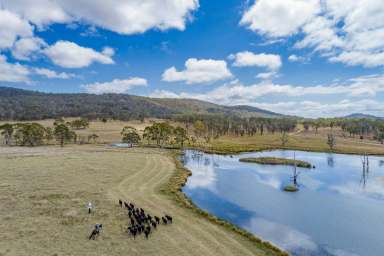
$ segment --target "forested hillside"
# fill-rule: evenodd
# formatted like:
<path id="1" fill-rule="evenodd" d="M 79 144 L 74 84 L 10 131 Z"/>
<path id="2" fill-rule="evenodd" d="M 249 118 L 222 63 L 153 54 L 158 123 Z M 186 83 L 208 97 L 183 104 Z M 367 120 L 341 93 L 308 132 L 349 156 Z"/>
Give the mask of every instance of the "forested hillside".
<path id="1" fill-rule="evenodd" d="M 271 112 L 248 106 L 237 106 L 231 107 L 218 105 L 202 101 L 189 99 L 159 99 L 121 94 L 105 94 L 101 95 L 87 94 L 60 94 L 44 93 L 5 87 L 0 87 L 0 120 L 34 120 L 50 118 L 67 117 L 108 118 L 112 118 L 121 120 L 140 119 L 147 117 L 153 117 L 162 118 L 171 117 L 178 114 L 207 114 L 212 113 L 234 115 L 250 117 L 280 117 L 281 115 Z"/>

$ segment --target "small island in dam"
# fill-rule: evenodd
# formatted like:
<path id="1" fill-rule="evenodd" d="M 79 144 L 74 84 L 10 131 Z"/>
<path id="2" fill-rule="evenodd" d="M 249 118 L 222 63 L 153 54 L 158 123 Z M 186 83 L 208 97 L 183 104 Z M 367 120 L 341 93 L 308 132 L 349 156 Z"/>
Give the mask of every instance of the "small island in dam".
<path id="1" fill-rule="evenodd" d="M 299 191 L 298 187 L 297 186 L 293 184 L 289 184 L 289 185 L 284 186 L 283 190 L 287 192 L 295 192 Z"/>
<path id="2" fill-rule="evenodd" d="M 248 158 L 240 158 L 239 161 L 243 162 L 256 163 L 260 164 L 277 165 L 289 165 L 293 166 L 296 165 L 297 167 L 308 168 L 312 168 L 312 165 L 309 163 L 304 161 L 291 159 L 282 158 L 270 157 L 250 157 Z"/>

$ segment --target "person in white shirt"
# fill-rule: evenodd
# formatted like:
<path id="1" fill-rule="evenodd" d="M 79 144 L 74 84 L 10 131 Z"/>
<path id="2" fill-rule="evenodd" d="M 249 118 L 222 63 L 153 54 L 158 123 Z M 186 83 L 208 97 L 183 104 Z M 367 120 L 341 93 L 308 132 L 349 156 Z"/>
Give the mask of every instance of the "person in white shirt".
<path id="1" fill-rule="evenodd" d="M 91 202 L 88 202 L 87 206 L 88 210 L 88 214 L 91 214 L 92 210 L 93 207 Z"/>

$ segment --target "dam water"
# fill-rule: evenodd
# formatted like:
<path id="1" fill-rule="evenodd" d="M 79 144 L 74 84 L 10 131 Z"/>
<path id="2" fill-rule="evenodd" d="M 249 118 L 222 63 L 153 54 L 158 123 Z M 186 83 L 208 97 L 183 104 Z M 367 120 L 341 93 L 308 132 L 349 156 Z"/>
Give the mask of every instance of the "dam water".
<path id="1" fill-rule="evenodd" d="M 215 215 L 249 231 L 261 238 L 270 242 L 287 251 L 292 255 L 327 255 L 344 256 L 349 255 L 372 256 L 384 256 L 384 157 L 369 156 L 369 171 L 363 171 L 362 158 L 358 155 L 335 154 L 295 151 L 296 159 L 306 161 L 314 165 L 314 169 L 297 168 L 299 172 L 298 181 L 300 190 L 294 193 L 282 191 L 283 186 L 290 184 L 293 171 L 293 166 L 267 165 L 239 162 L 239 158 L 266 156 L 289 158 L 293 158 L 294 151 L 280 150 L 251 153 L 244 153 L 236 155 L 222 155 L 208 154 L 192 150 L 186 150 L 184 155 L 181 159 L 185 167 L 193 172 L 183 190 L 197 206 Z"/>

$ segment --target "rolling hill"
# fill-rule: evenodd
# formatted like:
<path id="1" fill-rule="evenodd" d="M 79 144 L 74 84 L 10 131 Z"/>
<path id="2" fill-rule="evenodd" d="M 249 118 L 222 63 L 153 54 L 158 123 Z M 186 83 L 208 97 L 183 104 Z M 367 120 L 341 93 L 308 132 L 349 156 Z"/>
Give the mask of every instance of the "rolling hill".
<path id="1" fill-rule="evenodd" d="M 358 119 L 379 119 L 384 120 L 384 117 L 380 117 L 372 115 L 360 113 L 355 113 L 348 115 L 343 118 Z"/>
<path id="2" fill-rule="evenodd" d="M 99 95 L 82 93 L 64 94 L 45 93 L 6 87 L 0 87 L 0 120 L 33 120 L 50 118 L 82 116 L 83 117 L 98 118 L 102 117 L 113 118 L 123 120 L 136 119 L 146 117 L 151 117 L 164 118 L 182 114 L 215 114 L 236 115 L 244 117 L 283 117 L 283 115 L 254 107 L 248 106 L 224 106 L 198 100 L 190 99 L 173 99 L 153 98 L 123 94 L 107 94 Z"/>

